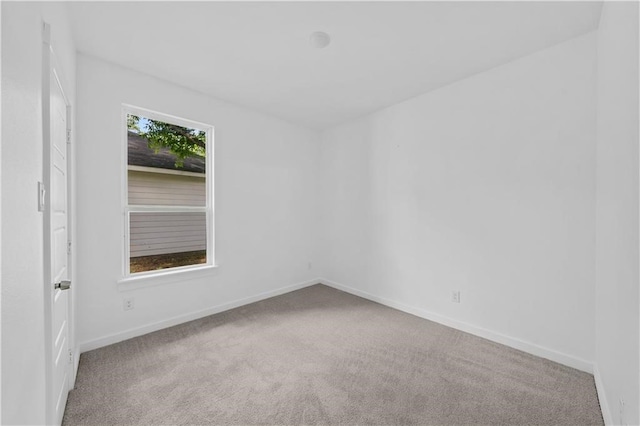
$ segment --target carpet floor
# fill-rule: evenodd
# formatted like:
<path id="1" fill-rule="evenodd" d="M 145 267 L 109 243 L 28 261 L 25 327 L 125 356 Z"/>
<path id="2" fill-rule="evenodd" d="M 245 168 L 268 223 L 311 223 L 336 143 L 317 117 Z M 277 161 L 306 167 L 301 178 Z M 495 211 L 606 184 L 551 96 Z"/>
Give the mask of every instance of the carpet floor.
<path id="1" fill-rule="evenodd" d="M 322 285 L 310 287 L 81 354 L 76 388 L 69 395 L 63 425 L 110 424 L 184 425 L 188 424 L 281 425 L 318 424 L 332 425 L 399 424 L 460 425 L 473 424 L 502 425 L 602 425 L 603 421 L 592 375 L 413 316 Z"/>

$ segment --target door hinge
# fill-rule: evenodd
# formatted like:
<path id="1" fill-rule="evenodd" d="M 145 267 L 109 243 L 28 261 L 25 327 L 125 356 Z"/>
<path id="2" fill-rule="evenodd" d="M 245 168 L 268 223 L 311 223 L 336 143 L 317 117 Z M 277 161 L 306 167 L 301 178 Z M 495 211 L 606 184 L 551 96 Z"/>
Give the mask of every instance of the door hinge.
<path id="1" fill-rule="evenodd" d="M 73 352 L 70 348 L 69 353 L 69 363 L 72 364 L 73 364 L 74 359 L 73 356 Z"/>
<path id="2" fill-rule="evenodd" d="M 66 143 L 69 144 L 71 143 L 71 129 L 67 129 L 66 134 Z"/>
<path id="3" fill-rule="evenodd" d="M 71 255 L 72 246 L 72 242 L 70 241 L 68 241 L 67 248 L 67 254 L 70 255 Z"/>

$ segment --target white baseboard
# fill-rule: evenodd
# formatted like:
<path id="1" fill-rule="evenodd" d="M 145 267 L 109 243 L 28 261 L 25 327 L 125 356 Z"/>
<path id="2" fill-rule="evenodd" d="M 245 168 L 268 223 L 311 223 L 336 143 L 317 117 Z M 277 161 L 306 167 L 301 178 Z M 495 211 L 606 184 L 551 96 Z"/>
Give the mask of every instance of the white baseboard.
<path id="1" fill-rule="evenodd" d="M 579 370 L 589 373 L 593 373 L 593 363 L 588 361 L 509 336 L 464 322 L 453 319 L 422 309 L 411 306 L 349 287 L 339 283 L 326 279 L 320 278 L 319 282 L 326 285 L 346 292 L 384 305 L 453 328 L 502 344 Z"/>
<path id="2" fill-rule="evenodd" d="M 221 304 L 210 308 L 182 315 L 109 335 L 86 342 L 82 342 L 79 346 L 81 353 L 169 327 L 221 312 L 320 283 L 416 316 L 442 324 L 504 345 L 569 366 L 588 373 L 594 373 L 594 367 L 591 362 L 584 360 L 509 336 L 437 314 L 432 312 L 371 294 L 324 278 L 318 278 L 273 290 L 245 298 Z"/>
<path id="3" fill-rule="evenodd" d="M 604 389 L 604 384 L 598 368 L 597 364 L 594 364 L 593 371 L 594 379 L 596 388 L 601 410 L 603 417 L 605 425 L 609 426 L 615 425 L 606 396 Z"/>
<path id="4" fill-rule="evenodd" d="M 77 377 L 78 376 L 79 362 L 81 351 L 80 346 L 76 346 L 73 350 L 73 370 L 72 372 L 70 385 L 70 389 L 74 389 Z"/>
<path id="5" fill-rule="evenodd" d="M 371 294 L 324 278 L 318 278 L 225 303 L 209 308 L 175 317 L 81 343 L 76 353 L 78 354 L 183 323 L 225 311 L 262 300 L 320 283 L 416 316 L 490 340 L 585 372 L 593 374 L 603 416 L 606 426 L 614 424 L 604 391 L 604 386 L 597 365 L 587 361 L 525 341 L 440 315 L 435 313 Z M 74 365 L 76 376 L 79 364 L 79 356 L 76 356 Z"/>
<path id="6" fill-rule="evenodd" d="M 89 341 L 80 343 L 79 348 L 81 353 L 96 349 L 136 337 L 166 328 L 232 309 L 238 307 L 276 296 L 313 285 L 317 284 L 321 281 L 317 279 L 307 281 L 265 292 L 252 296 L 225 303 L 209 308 L 185 314 L 164 320 L 112 334 L 96 339 Z"/>

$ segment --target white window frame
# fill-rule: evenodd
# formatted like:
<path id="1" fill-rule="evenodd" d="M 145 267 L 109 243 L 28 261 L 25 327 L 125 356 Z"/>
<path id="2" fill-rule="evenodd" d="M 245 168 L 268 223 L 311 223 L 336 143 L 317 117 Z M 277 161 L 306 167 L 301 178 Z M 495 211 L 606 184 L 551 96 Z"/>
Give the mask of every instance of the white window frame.
<path id="1" fill-rule="evenodd" d="M 122 279 L 118 282 L 124 282 L 141 278 L 158 277 L 170 275 L 180 272 L 208 269 L 215 267 L 214 224 L 214 172 L 213 168 L 214 144 L 214 127 L 211 125 L 166 114 L 127 104 L 123 104 L 121 117 L 122 133 L 122 191 L 121 206 L 123 222 L 123 234 Z M 128 205 L 128 137 L 127 118 L 128 114 L 144 117 L 180 126 L 201 130 L 206 133 L 205 155 L 205 177 L 206 203 L 204 207 L 196 206 Z M 164 269 L 160 270 L 130 273 L 130 214 L 139 212 L 206 212 L 206 263 Z"/>

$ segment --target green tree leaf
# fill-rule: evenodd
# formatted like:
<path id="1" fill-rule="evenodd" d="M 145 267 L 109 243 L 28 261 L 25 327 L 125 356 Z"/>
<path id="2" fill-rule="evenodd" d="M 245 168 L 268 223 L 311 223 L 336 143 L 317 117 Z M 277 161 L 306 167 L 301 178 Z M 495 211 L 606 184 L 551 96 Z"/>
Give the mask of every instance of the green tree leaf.
<path id="1" fill-rule="evenodd" d="M 148 121 L 144 129 L 140 129 L 140 117 L 133 115 L 127 115 L 127 128 L 137 133 L 142 137 L 147 139 L 149 148 L 153 149 L 157 153 L 163 148 L 168 148 L 176 157 L 175 167 L 184 167 L 184 160 L 189 157 L 205 157 L 206 153 L 206 133 L 200 130 L 183 127 L 156 120 L 144 118 Z"/>

